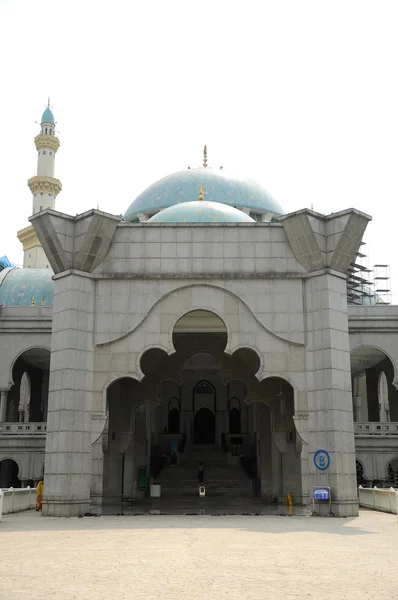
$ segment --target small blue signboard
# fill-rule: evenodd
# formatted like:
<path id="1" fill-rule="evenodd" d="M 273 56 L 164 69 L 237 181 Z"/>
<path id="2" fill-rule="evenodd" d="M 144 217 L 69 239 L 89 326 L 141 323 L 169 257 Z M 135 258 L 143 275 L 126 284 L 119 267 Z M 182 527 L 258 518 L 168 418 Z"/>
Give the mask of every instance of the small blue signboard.
<path id="1" fill-rule="evenodd" d="M 322 449 L 318 449 L 314 454 L 313 458 L 315 467 L 320 470 L 325 470 L 329 467 L 330 463 L 330 457 L 327 451 Z"/>
<path id="2" fill-rule="evenodd" d="M 313 500 L 316 501 L 329 501 L 330 499 L 330 487 L 314 487 L 313 490 Z"/>

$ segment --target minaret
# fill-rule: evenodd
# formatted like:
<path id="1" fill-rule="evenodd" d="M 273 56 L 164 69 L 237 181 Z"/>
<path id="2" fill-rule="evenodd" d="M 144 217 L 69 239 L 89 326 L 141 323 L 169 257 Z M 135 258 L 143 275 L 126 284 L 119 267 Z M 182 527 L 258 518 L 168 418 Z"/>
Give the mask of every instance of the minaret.
<path id="1" fill-rule="evenodd" d="M 32 212 L 30 213 L 35 214 L 47 208 L 55 209 L 55 201 L 56 197 L 62 188 L 60 181 L 54 178 L 55 155 L 60 145 L 60 141 L 55 135 L 55 120 L 51 108 L 50 110 L 50 99 L 41 119 L 41 131 L 35 138 L 35 144 L 38 152 L 37 175 L 28 180 L 28 185 L 33 195 Z M 23 267 L 41 268 L 49 266 L 48 261 L 32 226 L 31 225 L 17 233 L 19 239 L 23 245 L 24 253 Z"/>

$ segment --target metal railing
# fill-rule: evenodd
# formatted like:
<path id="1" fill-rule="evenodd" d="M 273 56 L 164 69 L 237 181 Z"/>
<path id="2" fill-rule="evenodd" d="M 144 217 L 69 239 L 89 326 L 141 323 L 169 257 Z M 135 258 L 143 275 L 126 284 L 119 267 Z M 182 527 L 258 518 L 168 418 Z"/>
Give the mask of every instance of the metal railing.
<path id="1" fill-rule="evenodd" d="M 398 435 L 398 423 L 394 422 L 370 422 L 362 423 L 354 422 L 354 431 L 356 435 Z"/>
<path id="2" fill-rule="evenodd" d="M 22 423 L 8 422 L 0 423 L 0 435 L 42 435 L 46 433 L 47 428 L 47 424 L 44 422 L 34 422 Z"/>

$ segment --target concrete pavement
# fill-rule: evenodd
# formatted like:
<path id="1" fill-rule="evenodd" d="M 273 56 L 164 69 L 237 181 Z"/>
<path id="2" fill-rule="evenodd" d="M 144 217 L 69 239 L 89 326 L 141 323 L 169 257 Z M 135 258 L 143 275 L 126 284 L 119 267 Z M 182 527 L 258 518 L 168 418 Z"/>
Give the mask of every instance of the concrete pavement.
<path id="1" fill-rule="evenodd" d="M 33 511 L 5 516 L 0 526 L 0 597 L 5 600 L 20 600 L 27 597 L 31 600 L 139 600 L 143 599 L 182 600 L 274 600 L 307 599 L 324 600 L 367 599 L 390 600 L 398 598 L 398 572 L 396 568 L 398 545 L 398 527 L 396 516 L 362 510 L 359 518 L 347 519 L 307 517 L 243 516 L 127 516 L 72 518 L 46 518 Z"/>

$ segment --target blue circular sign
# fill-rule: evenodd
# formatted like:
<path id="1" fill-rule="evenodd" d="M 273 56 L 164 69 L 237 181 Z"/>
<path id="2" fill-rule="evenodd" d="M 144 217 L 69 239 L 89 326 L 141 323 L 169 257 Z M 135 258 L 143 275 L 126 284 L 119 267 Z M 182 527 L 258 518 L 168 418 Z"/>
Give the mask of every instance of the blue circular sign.
<path id="1" fill-rule="evenodd" d="M 315 467 L 320 470 L 325 470 L 329 467 L 330 463 L 330 457 L 327 451 L 322 449 L 318 449 L 314 454 L 313 458 Z"/>

